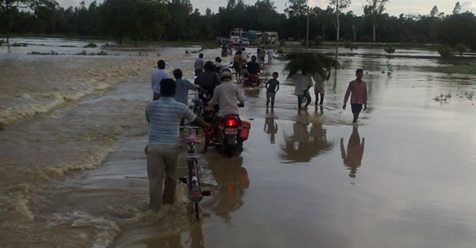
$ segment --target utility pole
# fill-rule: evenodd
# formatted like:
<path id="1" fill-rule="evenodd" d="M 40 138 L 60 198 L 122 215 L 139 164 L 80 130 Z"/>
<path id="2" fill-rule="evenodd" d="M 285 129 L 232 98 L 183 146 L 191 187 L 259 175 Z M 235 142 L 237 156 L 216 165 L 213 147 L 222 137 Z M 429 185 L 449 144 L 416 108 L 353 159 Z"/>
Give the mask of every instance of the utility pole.
<path id="1" fill-rule="evenodd" d="M 309 48 L 309 32 L 310 18 L 310 14 L 308 11 L 307 16 L 307 21 L 306 36 L 306 49 L 308 52 Z"/>

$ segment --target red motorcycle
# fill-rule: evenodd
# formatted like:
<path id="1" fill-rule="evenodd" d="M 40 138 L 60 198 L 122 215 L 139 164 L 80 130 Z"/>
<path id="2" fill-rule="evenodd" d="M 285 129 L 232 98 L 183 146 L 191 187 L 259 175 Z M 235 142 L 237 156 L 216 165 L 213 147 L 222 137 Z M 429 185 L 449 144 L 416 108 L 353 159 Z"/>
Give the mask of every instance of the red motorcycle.
<path id="1" fill-rule="evenodd" d="M 252 74 L 247 73 L 245 76 L 244 86 L 250 86 L 252 87 L 259 86 L 260 82 L 260 73 Z"/>
<path id="2" fill-rule="evenodd" d="M 245 120 L 241 120 L 238 115 L 227 115 L 217 120 L 215 117 L 214 129 L 206 134 L 206 141 L 208 145 L 215 145 L 218 149 L 222 153 L 231 158 L 235 153 L 242 151 L 243 147 L 243 142 L 247 140 L 249 135 L 250 126 L 250 122 Z"/>

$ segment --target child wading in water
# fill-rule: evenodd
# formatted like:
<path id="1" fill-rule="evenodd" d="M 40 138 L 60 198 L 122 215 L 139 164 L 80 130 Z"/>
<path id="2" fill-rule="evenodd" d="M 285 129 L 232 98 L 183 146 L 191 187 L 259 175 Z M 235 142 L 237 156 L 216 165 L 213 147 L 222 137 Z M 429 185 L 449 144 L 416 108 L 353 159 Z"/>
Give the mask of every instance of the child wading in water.
<path id="1" fill-rule="evenodd" d="M 356 79 L 350 82 L 345 95 L 343 109 L 346 110 L 346 104 L 350 94 L 351 96 L 351 107 L 353 115 L 353 123 L 356 123 L 358 119 L 363 106 L 363 110 L 365 111 L 367 107 L 367 90 L 366 83 L 362 80 L 363 74 L 363 69 L 356 69 Z"/>
<path id="2" fill-rule="evenodd" d="M 306 70 L 302 69 L 301 69 L 301 74 L 296 74 L 291 77 L 293 78 L 295 85 L 295 92 L 294 92 L 297 97 L 298 101 L 298 109 L 301 110 L 302 108 L 307 109 L 308 106 L 311 102 L 311 97 L 309 93 L 309 89 L 313 86 L 313 81 L 312 77 Z M 305 103 L 305 104 L 303 108 L 302 104 Z"/>
<path id="3" fill-rule="evenodd" d="M 269 106 L 269 104 L 271 101 L 271 108 L 272 112 L 274 110 L 274 106 L 275 96 L 277 92 L 279 89 L 279 82 L 277 79 L 279 75 L 278 72 L 273 72 L 272 75 L 273 78 L 268 81 L 265 85 L 265 86 L 267 90 L 266 98 L 267 96 L 266 105 L 267 110 Z"/>

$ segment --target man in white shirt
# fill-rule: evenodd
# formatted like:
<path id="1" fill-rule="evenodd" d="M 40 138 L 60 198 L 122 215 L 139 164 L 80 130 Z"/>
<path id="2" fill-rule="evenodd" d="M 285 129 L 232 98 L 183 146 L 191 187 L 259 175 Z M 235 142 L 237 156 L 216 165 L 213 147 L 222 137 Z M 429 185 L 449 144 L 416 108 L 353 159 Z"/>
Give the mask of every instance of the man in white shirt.
<path id="1" fill-rule="evenodd" d="M 302 74 L 297 74 L 292 77 L 295 84 L 295 90 L 294 94 L 297 96 L 298 100 L 298 109 L 300 110 L 304 101 L 305 99 L 306 101 L 304 108 L 307 108 L 311 101 L 311 97 L 309 93 L 309 89 L 313 86 L 313 81 L 311 75 L 306 73 L 305 71 L 302 71 Z"/>
<path id="2" fill-rule="evenodd" d="M 167 79 L 170 78 L 168 74 L 165 71 L 165 62 L 164 60 L 160 60 L 157 62 L 157 66 L 158 68 L 153 74 L 151 80 L 151 85 L 153 92 L 153 99 L 154 101 L 160 98 L 160 83 L 163 79 Z"/>
<path id="3" fill-rule="evenodd" d="M 222 83 L 215 88 L 213 96 L 211 100 L 209 101 L 208 106 L 212 106 L 216 104 L 219 106 L 218 117 L 223 117 L 229 114 L 239 115 L 238 101 L 241 105 L 247 100 L 242 91 L 232 80 L 232 75 L 230 71 L 226 69 L 224 69 L 221 74 Z"/>
<path id="4" fill-rule="evenodd" d="M 195 61 L 194 66 L 195 72 L 195 76 L 199 76 L 197 75 L 199 74 L 203 71 L 205 63 L 205 62 L 203 58 L 204 56 L 201 52 L 199 55 L 199 58 Z"/>

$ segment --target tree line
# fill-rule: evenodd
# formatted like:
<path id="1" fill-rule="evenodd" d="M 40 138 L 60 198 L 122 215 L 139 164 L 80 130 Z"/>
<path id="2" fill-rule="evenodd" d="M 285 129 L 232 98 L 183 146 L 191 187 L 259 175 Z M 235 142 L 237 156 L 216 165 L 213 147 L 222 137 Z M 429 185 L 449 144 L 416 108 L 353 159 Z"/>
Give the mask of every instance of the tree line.
<path id="1" fill-rule="evenodd" d="M 277 31 L 281 39 L 301 41 L 306 37 L 307 20 L 309 17 L 309 36 L 311 40 L 329 41 L 378 42 L 427 43 L 463 44 L 476 50 L 476 16 L 470 12 L 462 12 L 459 2 L 455 4 L 454 12 L 447 14 L 439 12 L 437 5 L 430 9 L 427 15 L 413 15 L 403 14 L 392 16 L 385 12 L 385 4 L 390 0 L 368 0 L 363 10 L 363 14 L 359 16 L 350 11 L 344 12 L 351 0 L 330 0 L 327 8 L 309 7 L 306 0 L 289 0 L 288 6 L 283 13 L 279 13 L 271 0 L 257 0 L 255 4 L 248 5 L 241 0 L 230 0 L 215 13 L 208 9 L 203 14 L 193 7 L 189 0 L 106 0 L 101 3 L 93 2 L 87 6 L 82 1 L 79 7 L 62 8 L 53 0 L 0 0 L 0 34 L 31 34 L 95 36 L 112 37 L 121 42 L 125 39 L 136 41 L 204 41 L 213 40 L 220 36 L 227 36 L 233 28 L 242 28 L 246 30 Z"/>

